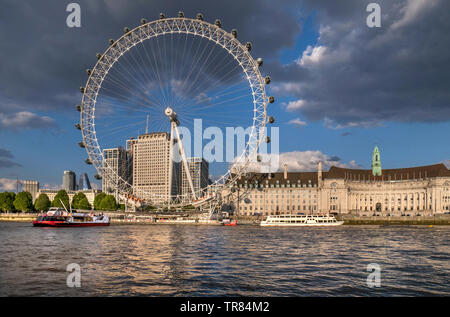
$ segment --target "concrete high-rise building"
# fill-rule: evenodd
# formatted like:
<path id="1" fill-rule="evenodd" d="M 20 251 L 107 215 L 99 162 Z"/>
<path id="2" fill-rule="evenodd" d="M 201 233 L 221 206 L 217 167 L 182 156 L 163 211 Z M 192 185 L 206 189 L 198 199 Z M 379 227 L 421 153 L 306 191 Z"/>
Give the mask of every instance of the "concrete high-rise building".
<path id="1" fill-rule="evenodd" d="M 72 190 L 76 190 L 76 176 L 74 172 L 69 170 L 65 170 L 67 171 L 64 171 L 63 176 L 62 189 L 67 190 L 65 191 Z"/>
<path id="2" fill-rule="evenodd" d="M 85 173 L 84 173 L 80 175 L 78 185 L 78 190 L 87 190 L 91 189 L 91 185 L 87 174 Z"/>
<path id="3" fill-rule="evenodd" d="M 128 169 L 127 174 L 127 182 L 132 185 L 133 183 L 133 170 L 134 144 L 136 144 L 138 140 L 132 137 L 130 139 L 126 141 L 126 147 L 128 163 L 127 162 Z"/>
<path id="4" fill-rule="evenodd" d="M 23 182 L 23 186 L 22 190 L 28 192 L 32 195 L 33 200 L 33 204 L 37 198 L 39 189 L 39 183 L 38 181 L 28 180 L 24 180 Z"/>
<path id="5" fill-rule="evenodd" d="M 118 200 L 118 186 L 122 185 L 123 180 L 127 180 L 128 176 L 127 172 L 128 168 L 127 169 L 128 164 L 127 151 L 121 147 L 116 148 L 104 149 L 103 152 L 104 159 L 103 164 L 102 187 L 102 191 L 108 194 L 113 194 Z"/>
<path id="6" fill-rule="evenodd" d="M 170 148 L 170 134 L 165 132 L 151 133 L 140 135 L 136 141 L 132 144 L 133 166 L 133 183 L 134 195 L 138 197 L 150 200 L 156 203 L 168 201 L 170 195 L 179 195 L 181 169 L 179 163 L 172 163 L 172 182 L 169 181 L 169 165 L 171 161 L 169 158 Z M 173 184 L 169 190 L 170 183 Z"/>
<path id="7" fill-rule="evenodd" d="M 201 196 L 200 191 L 208 186 L 209 172 L 209 165 L 207 161 L 202 158 L 198 157 L 187 158 L 187 163 L 190 173 L 195 193 L 197 197 Z M 181 174 L 181 193 L 183 196 L 186 195 L 192 196 L 192 191 L 190 187 L 189 182 L 185 170 L 184 166 L 182 163 Z"/>

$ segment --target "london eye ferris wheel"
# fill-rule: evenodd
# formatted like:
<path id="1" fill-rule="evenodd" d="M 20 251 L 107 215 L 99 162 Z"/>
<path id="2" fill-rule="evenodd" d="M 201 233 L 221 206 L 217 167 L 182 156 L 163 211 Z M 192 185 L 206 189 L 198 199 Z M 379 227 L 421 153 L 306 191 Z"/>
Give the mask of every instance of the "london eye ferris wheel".
<path id="1" fill-rule="evenodd" d="M 220 193 L 234 185 L 236 179 L 244 174 L 251 160 L 261 161 L 257 150 L 262 142 L 270 142 L 270 138 L 265 135 L 265 124 L 274 122 L 274 118 L 267 114 L 268 103 L 274 103 L 274 98 L 266 95 L 266 87 L 271 81 L 269 76 L 262 76 L 259 69 L 262 65 L 262 59 L 254 60 L 250 53 L 252 46 L 250 42 L 243 44 L 238 41 L 236 29 L 228 32 L 223 29 L 219 19 L 213 24 L 206 22 L 200 13 L 195 19 L 188 18 L 180 11 L 178 17 L 168 18 L 161 14 L 159 19 L 151 22 L 141 19 L 141 25 L 133 29 L 124 28 L 124 34 L 117 40 L 111 39 L 104 53 L 97 53 L 98 60 L 93 68 L 87 70 L 88 79 L 84 87 L 79 87 L 83 98 L 77 109 L 80 113 L 80 123 L 76 124 L 82 135 L 80 146 L 86 149 L 88 156 L 85 163 L 94 165 L 98 173 L 95 178 L 106 180 L 110 186 L 109 190 L 116 193 L 127 203 L 151 204 L 155 206 L 173 206 L 198 205 L 217 198 Z M 121 172 L 105 156 L 106 151 L 128 141 L 126 150 L 131 150 L 139 135 L 144 135 L 150 132 L 166 133 L 169 146 L 169 172 L 168 193 L 157 192 L 139 184 L 130 176 L 133 172 L 133 159 L 125 159 L 126 165 Z M 200 129 L 213 127 L 225 131 L 228 127 L 247 127 L 248 134 L 242 149 L 233 144 L 233 161 L 219 160 L 209 162 L 209 175 L 201 175 L 209 179 L 202 180 L 207 186 L 194 187 L 189 160 L 192 155 L 181 129 L 186 129 L 194 134 Z M 172 191 L 174 179 L 185 179 L 185 190 Z M 179 168 L 173 168 L 173 154 L 180 157 Z M 200 148 L 209 142 L 201 130 Z M 226 157 L 226 153 L 214 153 L 215 157 Z"/>

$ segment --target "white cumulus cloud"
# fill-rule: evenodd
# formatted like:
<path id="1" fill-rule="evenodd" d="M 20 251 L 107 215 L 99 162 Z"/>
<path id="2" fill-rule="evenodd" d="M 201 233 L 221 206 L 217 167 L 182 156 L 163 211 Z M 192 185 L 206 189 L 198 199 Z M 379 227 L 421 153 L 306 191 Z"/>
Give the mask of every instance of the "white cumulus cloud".
<path id="1" fill-rule="evenodd" d="M 303 122 L 300 118 L 296 118 L 291 120 L 287 123 L 292 124 L 300 127 L 305 126 L 308 124 L 304 121 Z"/>
<path id="2" fill-rule="evenodd" d="M 0 191 L 15 191 L 16 189 L 17 184 L 17 180 L 14 179 L 0 178 Z"/>
<path id="3" fill-rule="evenodd" d="M 23 111 L 19 112 L 10 114 L 0 113 L 0 130 L 3 129 L 21 130 L 24 129 L 46 129 L 55 125 L 54 120 L 47 116 L 38 116 L 37 114 L 27 111 Z"/>

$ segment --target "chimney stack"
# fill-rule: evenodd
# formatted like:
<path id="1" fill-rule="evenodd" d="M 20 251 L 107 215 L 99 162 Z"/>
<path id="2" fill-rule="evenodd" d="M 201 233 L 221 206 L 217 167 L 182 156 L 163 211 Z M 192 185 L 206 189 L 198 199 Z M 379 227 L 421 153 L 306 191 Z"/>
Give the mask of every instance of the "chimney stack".
<path id="1" fill-rule="evenodd" d="M 322 163 L 320 160 L 318 163 L 318 178 L 319 182 L 322 181 Z"/>
<path id="2" fill-rule="evenodd" d="M 284 180 L 288 179 L 287 178 L 287 164 L 285 164 L 283 165 L 284 169 Z"/>

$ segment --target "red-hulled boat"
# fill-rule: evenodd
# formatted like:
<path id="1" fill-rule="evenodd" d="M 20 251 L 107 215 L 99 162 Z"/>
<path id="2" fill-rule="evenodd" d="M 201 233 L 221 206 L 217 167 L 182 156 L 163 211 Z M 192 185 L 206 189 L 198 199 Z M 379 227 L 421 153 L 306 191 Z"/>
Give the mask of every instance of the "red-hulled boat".
<path id="1" fill-rule="evenodd" d="M 96 215 L 92 213 L 86 213 L 68 212 L 63 209 L 52 207 L 48 212 L 38 216 L 36 220 L 32 222 L 33 226 L 40 227 L 79 227 L 102 226 L 109 226 L 110 222 L 108 216 L 103 214 Z"/>
<path id="2" fill-rule="evenodd" d="M 230 221 L 232 220 L 230 219 L 223 219 L 223 225 L 226 226 L 236 226 L 237 224 L 237 220 Z"/>

